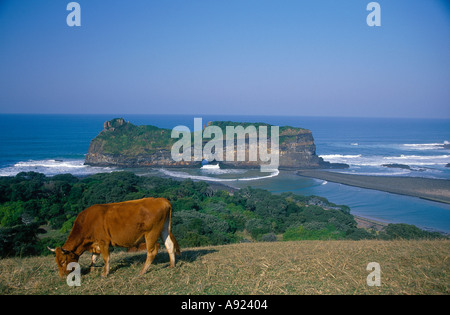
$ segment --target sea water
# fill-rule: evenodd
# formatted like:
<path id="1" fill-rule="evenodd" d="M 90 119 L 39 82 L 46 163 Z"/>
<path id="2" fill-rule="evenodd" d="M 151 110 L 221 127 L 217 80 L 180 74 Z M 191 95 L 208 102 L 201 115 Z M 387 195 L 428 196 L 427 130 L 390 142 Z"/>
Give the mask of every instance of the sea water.
<path id="1" fill-rule="evenodd" d="M 327 161 L 350 164 L 349 169 L 336 171 L 364 175 L 411 176 L 450 179 L 450 168 L 446 167 L 450 160 L 450 150 L 447 144 L 450 139 L 450 119 L 404 119 L 271 116 L 195 115 L 22 115 L 0 114 L 0 176 L 13 176 L 22 171 L 36 171 L 50 176 L 62 173 L 71 173 L 79 176 L 118 170 L 114 167 L 95 167 L 84 165 L 84 156 L 88 150 L 90 141 L 102 130 L 105 121 L 120 117 L 137 125 L 148 124 L 170 129 L 182 124 L 194 131 L 194 117 L 201 117 L 204 123 L 213 120 L 226 120 L 248 122 L 263 122 L 280 126 L 288 125 L 310 129 L 315 139 L 316 153 Z M 220 168 L 192 169 L 169 169 L 135 170 L 139 174 L 162 175 L 220 182 L 237 187 L 253 186 L 266 189 L 275 193 L 291 191 L 299 194 L 324 196 L 332 202 L 350 206 L 353 214 L 388 222 L 401 222 L 413 224 L 426 228 L 450 232 L 450 206 L 420 199 L 300 177 L 291 172 L 281 171 L 261 173 L 257 170 L 224 169 Z M 404 168 L 388 168 L 385 164 L 402 164 Z"/>

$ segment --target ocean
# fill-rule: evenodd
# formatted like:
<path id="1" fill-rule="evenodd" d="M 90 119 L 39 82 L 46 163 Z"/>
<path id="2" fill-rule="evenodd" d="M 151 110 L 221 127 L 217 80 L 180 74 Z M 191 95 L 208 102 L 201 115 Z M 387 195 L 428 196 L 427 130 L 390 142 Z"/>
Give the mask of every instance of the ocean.
<path id="1" fill-rule="evenodd" d="M 70 173 L 81 176 L 102 172 L 110 172 L 119 169 L 110 167 L 93 167 L 84 165 L 84 156 L 88 149 L 90 141 L 102 130 L 104 121 L 119 117 L 138 125 L 147 124 L 170 129 L 179 125 L 184 125 L 193 130 L 195 117 L 201 117 L 204 124 L 212 120 L 226 120 L 248 122 L 263 122 L 281 126 L 286 125 L 311 129 L 315 140 L 316 153 L 327 161 L 350 164 L 350 168 L 336 171 L 367 175 L 410 176 L 450 179 L 450 168 L 445 166 L 450 162 L 450 119 L 412 119 L 354 118 L 275 116 L 199 115 L 40 115 L 0 114 L 0 176 L 13 176 L 22 171 L 36 171 L 50 176 L 62 173 Z M 291 191 L 299 194 L 323 196 L 335 203 L 349 205 L 353 214 L 385 222 L 414 224 L 422 228 L 450 233 L 450 205 L 403 196 L 300 177 L 288 171 L 261 173 L 257 170 L 213 169 L 143 169 L 133 170 L 138 174 L 162 175 L 220 182 L 236 187 L 254 186 L 278 193 Z M 403 164 L 410 168 L 394 168 L 382 166 L 386 164 Z"/>

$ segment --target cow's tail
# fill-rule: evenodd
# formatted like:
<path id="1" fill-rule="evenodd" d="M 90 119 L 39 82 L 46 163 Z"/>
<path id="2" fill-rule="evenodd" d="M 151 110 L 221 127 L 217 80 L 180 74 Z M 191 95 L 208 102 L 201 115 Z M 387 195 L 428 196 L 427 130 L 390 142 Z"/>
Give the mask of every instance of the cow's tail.
<path id="1" fill-rule="evenodd" d="M 175 251 L 177 255 L 181 255 L 181 252 L 180 247 L 174 236 L 171 232 L 171 223 L 172 207 L 169 201 L 169 213 L 168 217 L 169 221 L 168 224 L 168 230 L 169 236 L 172 241 L 174 245 Z"/>

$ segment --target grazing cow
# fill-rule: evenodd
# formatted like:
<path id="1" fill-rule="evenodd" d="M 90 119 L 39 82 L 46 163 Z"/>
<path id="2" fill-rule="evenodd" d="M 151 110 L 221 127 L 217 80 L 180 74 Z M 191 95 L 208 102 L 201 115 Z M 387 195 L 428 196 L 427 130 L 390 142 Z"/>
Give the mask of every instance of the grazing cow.
<path id="1" fill-rule="evenodd" d="M 78 214 L 68 238 L 63 246 L 55 249 L 47 248 L 56 253 L 56 260 L 61 278 L 71 272 L 65 269 L 70 262 L 78 262 L 79 257 L 86 251 L 92 252 L 91 272 L 99 254 L 104 258 L 105 266 L 102 276 L 107 276 L 109 272 L 109 246 L 118 246 L 128 248 L 138 247 L 145 242 L 147 253 L 147 259 L 140 273 L 144 274 L 150 266 L 159 249 L 158 238 L 161 237 L 169 254 L 171 267 L 175 267 L 175 252 L 180 256 L 180 247 L 170 230 L 171 214 L 172 207 L 169 201 L 163 198 L 143 198 L 143 199 L 91 206 Z"/>

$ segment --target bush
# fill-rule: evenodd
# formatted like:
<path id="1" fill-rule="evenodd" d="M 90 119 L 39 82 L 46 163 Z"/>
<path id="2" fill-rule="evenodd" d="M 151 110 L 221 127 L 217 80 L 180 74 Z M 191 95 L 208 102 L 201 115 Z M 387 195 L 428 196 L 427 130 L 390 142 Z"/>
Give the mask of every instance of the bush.
<path id="1" fill-rule="evenodd" d="M 228 234 L 229 230 L 229 227 L 226 221 L 221 220 L 217 217 L 192 210 L 185 210 L 187 211 L 174 212 L 172 215 L 172 229 L 174 236 L 175 234 L 180 246 L 197 246 L 216 245 L 229 243 L 231 239 Z"/>
<path id="2" fill-rule="evenodd" d="M 275 234 L 273 233 L 269 233 L 262 235 L 261 240 L 261 241 L 266 242 L 273 242 L 277 241 L 277 238 Z"/>
<path id="3" fill-rule="evenodd" d="M 371 239 L 375 239 L 377 237 L 375 231 L 368 231 L 364 229 L 350 229 L 346 231 L 346 239 L 355 240 Z"/>
<path id="4" fill-rule="evenodd" d="M 39 233 L 46 232 L 39 229 L 39 224 L 35 223 L 34 224 L 24 225 L 18 225 L 11 227 L 6 227 L 0 228 L 0 257 L 17 256 L 27 256 L 37 254 L 36 243 L 37 245 L 37 234 Z"/>
<path id="5" fill-rule="evenodd" d="M 271 229 L 269 224 L 263 220 L 261 219 L 250 219 L 246 224 L 245 229 L 249 232 L 253 239 L 259 240 L 262 235 L 271 232 Z"/>
<path id="6" fill-rule="evenodd" d="M 287 230 L 283 235 L 283 240 L 287 241 L 300 240 L 320 240 L 341 239 L 345 239 L 345 233 L 336 230 L 336 228 L 332 225 L 329 224 L 324 227 L 320 229 L 316 229 L 316 230 L 308 228 L 304 228 L 303 226 L 292 227 Z"/>
<path id="7" fill-rule="evenodd" d="M 383 230 L 380 236 L 384 239 L 430 239 L 443 238 L 443 235 L 437 232 L 430 232 L 422 230 L 417 227 L 413 225 L 405 224 L 388 224 Z"/>

